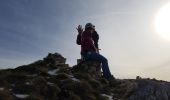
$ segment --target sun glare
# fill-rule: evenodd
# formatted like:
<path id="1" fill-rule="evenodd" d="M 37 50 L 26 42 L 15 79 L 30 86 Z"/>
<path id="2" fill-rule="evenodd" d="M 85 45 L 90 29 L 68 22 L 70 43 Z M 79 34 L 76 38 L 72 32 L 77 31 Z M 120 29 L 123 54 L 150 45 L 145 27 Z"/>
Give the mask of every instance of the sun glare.
<path id="1" fill-rule="evenodd" d="M 155 20 L 155 28 L 157 33 L 162 37 L 166 39 L 170 40 L 170 3 L 167 4 L 160 9 L 157 14 Z"/>

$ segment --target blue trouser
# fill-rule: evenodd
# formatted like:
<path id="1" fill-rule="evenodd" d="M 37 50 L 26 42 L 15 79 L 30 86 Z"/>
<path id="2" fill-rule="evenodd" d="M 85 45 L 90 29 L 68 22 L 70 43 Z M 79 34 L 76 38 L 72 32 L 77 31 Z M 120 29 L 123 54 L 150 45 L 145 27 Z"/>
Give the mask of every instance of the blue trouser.
<path id="1" fill-rule="evenodd" d="M 98 53 L 92 52 L 88 52 L 86 53 L 82 53 L 82 57 L 86 60 L 91 60 L 100 61 L 98 62 L 102 63 L 102 68 L 104 77 L 108 80 L 110 80 L 112 76 L 110 71 L 109 68 L 107 59 L 103 56 Z"/>

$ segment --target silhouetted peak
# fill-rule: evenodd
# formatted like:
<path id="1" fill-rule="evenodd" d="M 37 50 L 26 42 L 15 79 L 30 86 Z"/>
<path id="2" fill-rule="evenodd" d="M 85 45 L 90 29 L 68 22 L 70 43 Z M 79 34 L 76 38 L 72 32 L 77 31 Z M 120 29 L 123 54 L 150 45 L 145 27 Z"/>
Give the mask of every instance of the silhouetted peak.
<path id="1" fill-rule="evenodd" d="M 61 54 L 57 53 L 51 54 L 53 53 L 49 53 L 48 56 L 43 59 L 46 63 L 50 63 L 55 65 L 60 64 L 65 64 L 66 60 Z"/>

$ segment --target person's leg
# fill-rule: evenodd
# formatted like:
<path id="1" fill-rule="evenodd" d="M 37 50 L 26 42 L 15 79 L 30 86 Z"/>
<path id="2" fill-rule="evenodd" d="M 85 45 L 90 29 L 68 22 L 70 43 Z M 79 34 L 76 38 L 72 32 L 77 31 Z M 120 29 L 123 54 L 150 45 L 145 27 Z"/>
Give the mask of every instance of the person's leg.
<path id="1" fill-rule="evenodd" d="M 102 63 L 102 68 L 104 77 L 109 80 L 112 76 L 111 77 L 111 72 L 110 72 L 107 59 L 103 56 L 97 53 L 91 52 L 92 53 L 88 53 L 84 55 L 86 61 L 87 60 L 94 60 L 98 61 Z"/>

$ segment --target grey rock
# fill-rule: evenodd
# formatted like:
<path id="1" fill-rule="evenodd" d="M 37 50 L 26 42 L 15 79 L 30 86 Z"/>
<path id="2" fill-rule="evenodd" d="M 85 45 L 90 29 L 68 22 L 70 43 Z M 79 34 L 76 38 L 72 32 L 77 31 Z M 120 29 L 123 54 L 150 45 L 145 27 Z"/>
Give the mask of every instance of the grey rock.
<path id="1" fill-rule="evenodd" d="M 165 82 L 158 81 L 152 80 L 140 79 L 142 80 L 138 80 L 136 81 L 137 87 L 136 86 L 135 91 L 134 89 L 130 91 L 133 91 L 133 93 L 131 93 L 129 98 L 127 99 L 130 100 L 169 100 L 170 96 L 169 94 L 170 92 L 170 84 Z"/>
<path id="2" fill-rule="evenodd" d="M 74 72 L 81 72 L 89 74 L 90 76 L 94 78 L 98 78 L 102 77 L 101 67 L 101 63 L 100 63 L 96 61 L 81 61 L 81 62 L 74 66 L 72 67 L 74 68 L 72 68 Z"/>

